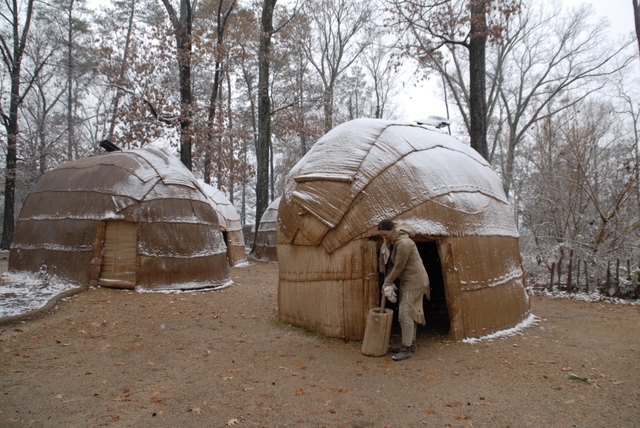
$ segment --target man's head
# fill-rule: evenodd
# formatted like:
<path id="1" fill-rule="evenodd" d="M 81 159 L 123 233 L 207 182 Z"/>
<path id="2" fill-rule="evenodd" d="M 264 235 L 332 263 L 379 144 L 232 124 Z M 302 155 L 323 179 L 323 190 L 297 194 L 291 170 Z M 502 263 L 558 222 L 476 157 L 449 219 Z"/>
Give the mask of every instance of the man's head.
<path id="1" fill-rule="evenodd" d="M 390 240 L 393 241 L 395 237 L 395 232 L 394 223 L 388 219 L 383 219 L 378 225 L 378 232 L 381 237 L 386 241 Z"/>

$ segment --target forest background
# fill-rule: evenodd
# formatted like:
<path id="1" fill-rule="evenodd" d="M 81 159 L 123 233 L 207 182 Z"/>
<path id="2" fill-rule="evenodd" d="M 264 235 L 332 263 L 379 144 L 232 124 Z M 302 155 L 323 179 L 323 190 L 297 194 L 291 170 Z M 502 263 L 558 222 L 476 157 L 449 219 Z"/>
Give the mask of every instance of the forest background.
<path id="1" fill-rule="evenodd" d="M 567 275 L 566 286 L 578 285 L 587 283 L 608 288 L 611 263 L 617 261 L 617 289 L 637 294 L 640 271 L 640 202 L 639 177 L 640 97 L 639 78 L 640 14 L 639 0 L 627 0 L 629 16 L 635 18 L 636 34 L 617 32 L 587 4 L 566 7 L 554 0 L 286 0 L 113 0 L 89 4 L 84 0 L 6 0 L 0 4 L 0 108 L 2 155 L 4 160 L 2 249 L 9 248 L 20 207 L 39 177 L 62 162 L 101 153 L 100 142 L 106 139 L 124 149 L 155 146 L 171 149 L 196 176 L 224 191 L 240 214 L 244 226 L 254 226 L 270 201 L 281 195 L 284 176 L 321 136 L 342 122 L 362 117 L 397 119 L 404 113 L 397 101 L 416 93 L 421 81 L 437 82 L 440 98 L 454 124 L 446 130 L 482 154 L 501 177 L 520 231 L 523 259 L 530 284 L 548 284 L 551 272 Z M 425 105 L 424 117 L 434 113 Z"/>

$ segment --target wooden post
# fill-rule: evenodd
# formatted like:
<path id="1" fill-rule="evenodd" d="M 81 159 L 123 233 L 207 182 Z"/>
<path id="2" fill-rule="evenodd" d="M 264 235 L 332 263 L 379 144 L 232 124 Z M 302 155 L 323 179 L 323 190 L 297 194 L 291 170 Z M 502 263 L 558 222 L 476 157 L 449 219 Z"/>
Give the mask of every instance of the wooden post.
<path id="1" fill-rule="evenodd" d="M 561 279 L 561 273 L 562 261 L 562 257 L 561 257 L 557 265 L 557 277 L 558 289 L 560 290 L 562 286 Z"/>
<path id="2" fill-rule="evenodd" d="M 573 249 L 570 250 L 568 268 L 567 278 L 566 289 L 568 293 L 572 293 L 572 273 L 573 253 Z"/>
<path id="3" fill-rule="evenodd" d="M 608 261 L 607 264 L 606 278 L 605 285 L 605 290 L 607 294 L 609 293 L 611 282 L 611 276 L 610 261 Z"/>
<path id="4" fill-rule="evenodd" d="M 584 263 L 584 267 L 585 283 L 585 292 L 588 293 L 589 291 L 589 279 L 587 267 L 587 262 L 585 259 Z"/>
<path id="5" fill-rule="evenodd" d="M 576 263 L 577 267 L 576 284 L 576 288 L 579 293 L 580 290 L 580 276 L 581 270 L 580 259 L 578 259 Z"/>
<path id="6" fill-rule="evenodd" d="M 620 294 L 620 287 L 619 276 L 620 260 L 621 259 L 617 258 L 616 263 L 616 277 L 614 287 L 614 296 L 618 297 Z"/>
<path id="7" fill-rule="evenodd" d="M 555 266 L 555 262 L 553 262 L 552 265 L 551 269 L 551 273 L 549 287 L 550 290 L 553 290 L 554 282 Z"/>
<path id="8" fill-rule="evenodd" d="M 631 260 L 627 259 L 627 280 L 630 281 L 631 281 L 631 276 L 630 261 Z"/>

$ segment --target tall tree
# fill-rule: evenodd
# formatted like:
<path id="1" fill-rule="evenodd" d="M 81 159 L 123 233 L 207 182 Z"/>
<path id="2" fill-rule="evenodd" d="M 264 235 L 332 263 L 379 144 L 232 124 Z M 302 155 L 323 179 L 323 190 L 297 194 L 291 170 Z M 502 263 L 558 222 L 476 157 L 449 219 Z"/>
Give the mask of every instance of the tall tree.
<path id="1" fill-rule="evenodd" d="M 141 147 L 160 138 L 168 142 L 172 147 L 180 147 L 181 138 L 180 127 L 181 112 L 180 81 L 176 77 L 176 65 L 175 33 L 163 6 L 152 1 L 142 6 L 141 0 L 129 0 L 125 2 L 116 1 L 108 8 L 104 8 L 96 24 L 97 39 L 100 47 L 98 53 L 97 70 L 101 79 L 95 89 L 94 99 L 101 100 L 104 105 L 96 115 L 95 133 L 112 138 L 115 143 L 124 148 Z"/>
<path id="2" fill-rule="evenodd" d="M 77 155 L 79 139 L 77 135 L 78 121 L 78 111 L 80 100 L 80 95 L 79 91 L 81 86 L 80 79 L 92 69 L 87 51 L 88 42 L 85 36 L 90 33 L 87 21 L 83 19 L 83 14 L 86 14 L 85 0 L 55 0 L 50 5 L 51 15 L 58 21 L 61 43 L 65 48 L 64 68 L 66 73 L 66 87 L 67 159 L 71 160 Z"/>
<path id="3" fill-rule="evenodd" d="M 223 0 L 218 0 L 214 10 L 216 22 L 215 33 L 215 44 L 213 48 L 214 54 L 214 74 L 208 111 L 207 126 L 207 138 L 205 142 L 204 173 L 204 179 L 205 183 L 210 184 L 210 179 L 212 172 L 212 152 L 213 140 L 216 138 L 214 134 L 214 123 L 216 116 L 216 110 L 220 89 L 222 74 L 223 60 L 225 57 L 224 37 L 230 16 L 237 4 L 236 0 L 225 1 Z"/>
<path id="4" fill-rule="evenodd" d="M 256 202 L 255 235 L 257 235 L 260 220 L 269 203 L 269 150 L 271 143 L 271 100 L 269 88 L 270 80 L 270 65 L 272 50 L 271 42 L 274 31 L 273 19 L 274 15 L 274 10 L 277 0 L 263 0 L 262 6 L 259 54 L 258 106 L 258 134 L 256 156 L 257 163 Z M 255 239 L 251 247 L 255 248 Z"/>
<path id="5" fill-rule="evenodd" d="M 640 0 L 632 0 L 633 8 L 634 21 L 637 41 L 639 49 L 639 55 L 640 53 Z"/>
<path id="6" fill-rule="evenodd" d="M 460 58 L 451 58 L 446 51 L 455 52 L 457 47 L 462 47 L 467 51 L 468 71 L 468 83 L 465 83 L 464 75 L 450 76 L 449 84 L 453 84 L 461 89 L 457 102 L 469 134 L 471 146 L 489 161 L 487 134 L 489 111 L 486 89 L 486 46 L 488 41 L 500 38 L 502 31 L 501 21 L 519 11 L 520 0 L 419 0 L 411 2 L 400 0 L 392 0 L 393 10 L 397 23 L 406 29 L 406 51 L 427 67 L 433 67 L 442 74 L 448 61 L 453 61 L 457 71 L 464 67 L 457 62 Z"/>
<path id="7" fill-rule="evenodd" d="M 275 53 L 272 63 L 274 88 L 273 97 L 275 115 L 273 119 L 274 123 L 273 133 L 283 149 L 277 158 L 280 163 L 275 169 L 281 168 L 284 175 L 305 154 L 322 132 L 324 128 L 322 117 L 322 85 L 314 76 L 314 72 L 300 42 L 310 33 L 310 17 L 299 12 L 278 34 L 277 40 L 279 48 Z"/>
<path id="8" fill-rule="evenodd" d="M 191 130 L 193 110 L 192 82 L 191 77 L 192 70 L 191 66 L 192 56 L 192 34 L 194 14 L 194 5 L 191 0 L 180 0 L 179 14 L 175 9 L 169 0 L 162 0 L 173 28 L 177 51 L 176 55 L 179 68 L 179 79 L 180 95 L 181 115 L 179 120 L 180 124 L 180 155 L 182 163 L 190 170 L 192 170 L 192 139 Z"/>
<path id="9" fill-rule="evenodd" d="M 15 229 L 15 201 L 18 137 L 19 139 L 19 109 L 25 97 L 32 87 L 35 79 L 45 63 L 36 64 L 27 76 L 23 76 L 22 68 L 34 11 L 34 0 L 27 0 L 23 2 L 13 0 L 5 2 L 6 9 L 0 11 L 0 17 L 8 27 L 8 31 L 0 31 L 0 54 L 10 80 L 10 92 L 7 97 L 9 101 L 8 112 L 5 108 L 4 104 L 0 104 L 0 116 L 7 135 L 6 157 L 3 230 L 0 248 L 8 249 L 11 243 Z M 21 88 L 22 79 L 25 79 L 25 86 Z M 5 96 L 3 87 L 2 100 Z"/>
<path id="10" fill-rule="evenodd" d="M 369 73 L 372 83 L 374 94 L 374 108 L 373 117 L 378 118 L 383 118 L 388 117 L 390 106 L 390 97 L 395 91 L 393 75 L 395 71 L 393 61 L 391 60 L 392 44 L 386 45 L 381 36 L 379 36 L 375 43 L 371 45 L 364 54 L 363 63 Z"/>
<path id="11" fill-rule="evenodd" d="M 486 59 L 487 27 L 487 11 L 490 2 L 481 0 L 470 0 L 470 26 L 468 46 L 469 54 L 469 102 L 470 124 L 469 134 L 472 147 L 484 158 L 488 160 L 487 133 L 487 110 L 486 87 Z"/>
<path id="12" fill-rule="evenodd" d="M 365 0 L 316 0 L 306 2 L 305 10 L 312 22 L 311 32 L 307 38 L 303 40 L 303 47 L 310 62 L 320 78 L 323 86 L 324 131 L 327 132 L 333 128 L 334 102 L 334 95 L 336 84 L 339 78 L 358 58 L 371 42 L 372 36 L 368 27 L 372 22 L 373 7 L 376 3 Z"/>
<path id="13" fill-rule="evenodd" d="M 31 169 L 41 175 L 47 172 L 51 164 L 56 164 L 64 160 L 57 152 L 64 154 L 64 150 L 59 149 L 65 133 L 57 112 L 61 100 L 66 92 L 64 86 L 58 82 L 55 67 L 46 67 L 35 80 L 33 89 L 26 98 L 22 106 L 25 126 L 25 149 L 29 152 L 22 156 L 31 163 Z M 45 51 L 36 53 L 46 55 L 52 46 L 45 46 Z M 33 62 L 40 62 L 36 57 Z"/>
<path id="14" fill-rule="evenodd" d="M 124 39 L 122 57 L 116 68 L 115 87 L 116 85 L 115 94 L 112 101 L 109 124 L 109 128 L 106 136 L 112 138 L 114 134 L 121 100 L 123 93 L 122 87 L 125 85 L 125 78 L 127 70 L 130 66 L 129 61 L 132 54 L 132 46 L 135 27 L 136 9 L 138 0 L 129 0 L 129 5 L 124 11 L 116 6 L 103 19 L 108 20 L 114 19 L 117 20 L 124 18 L 127 23 Z M 117 25 L 114 21 L 111 25 Z"/>

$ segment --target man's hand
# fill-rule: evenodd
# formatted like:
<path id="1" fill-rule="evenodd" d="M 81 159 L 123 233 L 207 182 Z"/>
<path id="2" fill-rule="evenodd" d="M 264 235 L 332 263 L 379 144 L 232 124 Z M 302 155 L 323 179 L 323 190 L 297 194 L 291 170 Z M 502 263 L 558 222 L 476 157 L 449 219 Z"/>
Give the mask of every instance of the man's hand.
<path id="1" fill-rule="evenodd" d="M 384 293 L 388 300 L 392 303 L 396 303 L 397 301 L 397 294 L 396 296 L 397 287 L 392 283 L 385 283 L 382 288 L 383 293 Z"/>

